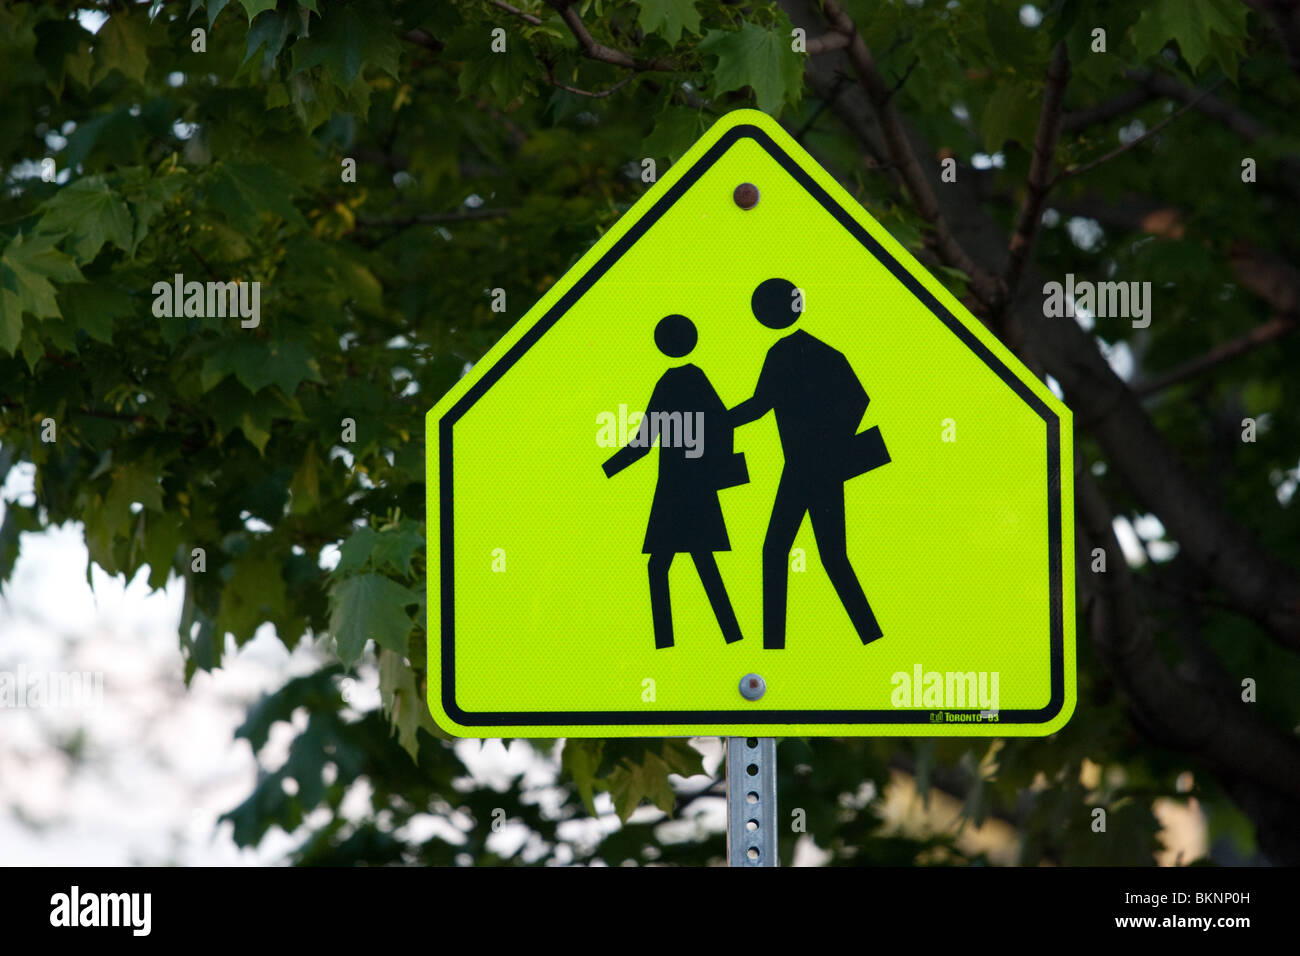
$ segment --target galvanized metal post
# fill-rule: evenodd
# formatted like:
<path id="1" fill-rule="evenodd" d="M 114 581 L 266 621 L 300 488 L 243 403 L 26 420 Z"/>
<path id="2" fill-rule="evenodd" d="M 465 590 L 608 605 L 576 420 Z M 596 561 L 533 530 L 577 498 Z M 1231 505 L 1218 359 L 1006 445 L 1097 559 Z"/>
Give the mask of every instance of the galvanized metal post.
<path id="1" fill-rule="evenodd" d="M 728 737 L 726 747 L 728 819 L 727 832 L 728 859 L 731 866 L 777 866 L 777 829 L 775 738 Z"/>

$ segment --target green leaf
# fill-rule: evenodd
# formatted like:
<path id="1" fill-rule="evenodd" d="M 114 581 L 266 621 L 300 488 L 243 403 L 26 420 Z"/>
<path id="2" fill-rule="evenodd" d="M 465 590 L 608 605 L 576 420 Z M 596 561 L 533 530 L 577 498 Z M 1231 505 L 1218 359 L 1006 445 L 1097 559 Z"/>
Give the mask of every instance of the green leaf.
<path id="1" fill-rule="evenodd" d="M 379 68 L 397 79 L 400 43 L 390 17 L 380 5 L 368 2 L 329 5 L 309 36 L 299 39 L 293 46 L 293 74 L 321 65 L 340 87 L 349 87 L 367 65 Z"/>
<path id="2" fill-rule="evenodd" d="M 1050 25 L 1048 37 L 1051 47 L 1066 38 L 1077 21 L 1084 8 L 1085 0 L 1057 0 L 1047 12 L 1047 18 Z"/>
<path id="3" fill-rule="evenodd" d="M 989 2 L 985 14 L 985 27 L 991 48 L 999 64 L 1013 68 L 1027 64 L 1031 59 L 1038 34 L 1027 28 L 1020 22 L 1017 7 Z"/>
<path id="4" fill-rule="evenodd" d="M 378 654 L 381 702 L 384 712 L 389 718 L 390 731 L 397 734 L 399 744 L 415 762 L 418 757 L 418 730 L 422 729 L 436 737 L 446 738 L 433 721 L 424 697 L 420 692 L 416 673 L 401 654 L 382 648 Z"/>
<path id="5" fill-rule="evenodd" d="M 209 27 L 211 29 L 220 13 L 228 6 L 230 0 L 207 0 L 207 8 Z M 192 0 L 192 13 L 194 4 L 200 4 L 204 0 Z"/>
<path id="6" fill-rule="evenodd" d="M 245 847 L 257 844 L 275 823 L 292 828 L 301 821 L 301 811 L 295 812 L 290 808 L 297 805 L 297 799 L 288 795 L 284 787 L 282 774 L 260 774 L 253 791 L 240 805 L 225 813 L 219 818 L 222 823 L 228 822 L 232 824 L 232 837 L 238 846 Z"/>
<path id="7" fill-rule="evenodd" d="M 669 766 L 660 755 L 647 750 L 642 761 L 636 764 L 625 759 L 608 777 L 609 791 L 614 801 L 616 813 L 624 823 L 642 803 L 647 801 L 667 813 L 672 813 L 676 800 L 676 794 L 668 780 Z"/>
<path id="8" fill-rule="evenodd" d="M 399 745 L 415 760 L 418 750 L 416 731 L 419 722 L 418 713 L 410 704 L 410 698 L 415 696 L 413 671 L 407 666 L 401 654 L 382 648 L 378 654 L 381 705 L 390 722 L 390 730 L 398 735 Z"/>
<path id="9" fill-rule="evenodd" d="M 105 243 L 110 242 L 128 253 L 135 247 L 133 236 L 135 224 L 126 202 L 106 182 L 102 176 L 91 176 L 76 181 L 64 187 L 42 205 L 43 215 L 37 229 L 42 232 L 67 234 L 68 247 L 80 262 L 87 263 L 93 260 Z"/>
<path id="10" fill-rule="evenodd" d="M 670 772 L 686 777 L 705 773 L 702 754 L 683 739 L 665 738 L 662 743 L 661 754 L 664 761 Z"/>
<path id="11" fill-rule="evenodd" d="M 139 246 L 148 233 L 151 220 L 180 194 L 192 181 L 182 170 L 152 174 L 145 168 L 137 167 L 123 171 L 120 187 L 123 195 L 130 205 L 134 218 L 135 226 L 128 254 L 134 257 Z"/>
<path id="12" fill-rule="evenodd" d="M 378 534 L 370 526 L 363 526 L 352 533 L 340 548 L 340 560 L 333 572 L 337 575 L 349 574 L 360 570 L 368 564 Z"/>
<path id="13" fill-rule="evenodd" d="M 162 490 L 160 484 L 160 470 L 150 458 L 137 461 L 115 466 L 111 472 L 112 483 L 105 497 L 104 506 L 106 525 L 109 531 L 115 534 L 126 528 L 131 519 L 130 508 L 133 503 L 141 503 L 147 510 L 162 511 Z"/>
<path id="14" fill-rule="evenodd" d="M 143 16 L 129 16 L 121 12 L 115 12 L 101 27 L 94 38 L 95 68 L 92 74 L 92 85 L 100 82 L 114 69 L 143 85 L 149 60 L 147 50 L 147 24 Z"/>
<path id="15" fill-rule="evenodd" d="M 286 11 L 271 10 L 266 15 L 258 17 L 249 27 L 246 40 L 246 52 L 242 62 L 247 63 L 260 48 L 265 47 L 263 64 L 268 67 L 273 64 L 291 34 L 296 16 Z"/>
<path id="16" fill-rule="evenodd" d="M 409 576 L 411 561 L 414 555 L 425 544 L 424 537 L 414 525 L 407 524 L 400 528 L 380 532 L 377 536 L 370 555 L 371 564 L 377 569 L 388 569 L 402 576 Z"/>
<path id="17" fill-rule="evenodd" d="M 125 106 L 102 113 L 79 124 L 68 136 L 67 144 L 60 155 L 59 166 L 75 169 L 93 156 L 96 163 L 105 156 L 120 156 L 132 153 L 142 132 L 142 123 L 140 117 L 132 116 L 129 107 Z"/>
<path id="18" fill-rule="evenodd" d="M 161 513 L 146 515 L 144 519 L 144 538 L 143 557 L 150 570 L 148 581 L 149 587 L 156 590 L 165 586 L 178 550 L 184 539 L 184 532 L 179 518 L 172 514 Z"/>
<path id="19" fill-rule="evenodd" d="M 72 259 L 54 247 L 58 237 L 47 235 L 36 235 L 26 238 L 21 233 L 12 239 L 0 254 L 0 348 L 13 355 L 21 338 L 23 313 L 29 313 L 39 319 L 60 316 L 55 287 L 49 281 L 76 282 L 81 280 L 81 274 Z"/>
<path id="20" fill-rule="evenodd" d="M 295 225 L 304 225 L 304 220 L 292 202 L 295 186 L 291 179 L 269 163 L 225 163 L 217 168 L 210 186 L 210 198 L 235 228 L 252 233 L 258 232 L 263 213 L 270 212 Z"/>
<path id="21" fill-rule="evenodd" d="M 331 589 L 330 630 L 336 642 L 339 659 L 348 667 L 360 657 L 368 639 L 373 638 L 379 646 L 404 654 L 413 622 L 405 607 L 419 603 L 418 596 L 396 582 L 379 574 L 365 573 L 335 581 Z"/>
<path id="22" fill-rule="evenodd" d="M 291 514 L 309 514 L 318 507 L 320 499 L 319 474 L 320 464 L 314 443 L 309 443 L 305 454 L 290 484 L 291 500 Z"/>
<path id="23" fill-rule="evenodd" d="M 239 0 L 245 10 L 247 18 L 250 23 L 262 12 L 275 9 L 276 5 L 276 0 Z"/>
<path id="24" fill-rule="evenodd" d="M 259 404 L 257 407 L 246 408 L 240 418 L 239 426 L 246 439 L 262 454 L 270 438 L 271 418 L 269 411 Z"/>
<path id="25" fill-rule="evenodd" d="M 1237 0 L 1154 0 L 1145 5 L 1130 34 L 1134 46 L 1144 58 L 1156 54 L 1171 40 L 1177 41 L 1182 56 L 1193 70 L 1198 70 L 1208 55 L 1216 49 L 1216 35 L 1234 54 L 1241 55 L 1246 32 L 1247 6 Z M 1215 58 L 1220 58 L 1224 51 L 1218 50 Z"/>
<path id="26" fill-rule="evenodd" d="M 39 531 L 42 527 L 37 507 L 27 508 L 15 502 L 6 502 L 3 509 L 3 520 L 0 524 L 0 586 L 8 581 L 19 554 L 21 533 Z M 0 458 L 8 454 L 4 449 L 0 449 Z M 7 473 L 8 469 L 7 464 L 3 472 Z M 4 474 L 0 474 L 1 482 Z"/>
<path id="27" fill-rule="evenodd" d="M 340 694 L 334 682 L 344 671 L 336 664 L 330 664 L 318 671 L 290 679 L 277 691 L 265 695 L 249 709 L 244 721 L 235 732 L 234 738 L 248 740 L 255 754 L 261 751 L 268 741 L 271 729 L 277 722 L 292 722 L 294 713 L 302 706 L 313 712 L 337 709 L 340 703 Z"/>
<path id="28" fill-rule="evenodd" d="M 367 526 L 358 529 L 342 544 L 340 561 L 335 570 L 335 574 L 351 573 L 368 566 L 375 570 L 390 570 L 402 575 L 409 575 L 411 561 L 414 555 L 424 544 L 424 538 L 415 523 L 404 523 L 401 527 L 378 532 Z"/>
<path id="29" fill-rule="evenodd" d="M 561 762 L 562 770 L 570 775 L 574 782 L 575 787 L 589 814 L 593 817 L 597 815 L 594 803 L 595 776 L 601 761 L 601 753 L 604 741 L 597 739 L 585 739 L 569 738 L 565 741 Z"/>
<path id="30" fill-rule="evenodd" d="M 270 385 L 277 385 L 286 396 L 293 396 L 299 384 L 305 380 L 323 382 L 318 365 L 301 343 L 295 341 L 265 340 L 246 337 L 236 340 L 226 340 L 205 358 L 200 375 L 200 386 L 205 393 L 216 386 L 226 375 L 231 374 L 253 394 Z"/>
<path id="31" fill-rule="evenodd" d="M 638 0 L 640 11 L 638 18 L 638 24 L 645 33 L 658 33 L 670 44 L 676 46 L 684 29 L 694 34 L 699 34 L 700 15 L 693 0 Z"/>
<path id="32" fill-rule="evenodd" d="M 1025 83 L 1011 82 L 998 87 L 987 102 L 981 120 L 981 131 L 986 151 L 992 153 L 1001 150 L 1007 141 L 1014 140 L 1027 148 L 1031 146 L 1037 123 L 1037 102 L 1033 92 Z"/>
<path id="33" fill-rule="evenodd" d="M 702 111 L 678 106 L 669 106 L 657 117 L 652 133 L 643 141 L 642 154 L 651 157 L 665 157 L 674 162 L 689 149 L 702 133 L 705 126 Z"/>
<path id="34" fill-rule="evenodd" d="M 270 554 L 251 552 L 235 562 L 233 574 L 222 589 L 216 620 L 217 634 L 221 635 L 228 632 L 234 635 L 237 644 L 241 645 L 253 637 L 258 627 L 284 615 L 286 608 L 287 593 L 280 559 Z"/>
<path id="35" fill-rule="evenodd" d="M 35 58 L 46 74 L 47 84 L 57 98 L 62 95 L 66 76 L 70 75 L 84 87 L 91 85 L 89 79 L 94 60 L 91 48 L 94 36 L 73 20 L 46 20 L 36 25 L 34 30 L 36 37 Z"/>
<path id="36" fill-rule="evenodd" d="M 224 440 L 237 429 L 261 454 L 269 440 L 273 418 L 290 419 L 301 416 L 301 411 L 281 400 L 281 393 L 274 391 L 255 397 L 233 381 L 224 381 L 204 397 L 204 402 L 210 410 L 211 418 L 216 427 L 218 437 Z"/>
<path id="37" fill-rule="evenodd" d="M 700 53 L 717 56 L 717 63 L 712 74 L 712 91 L 717 94 L 748 87 L 753 88 L 760 109 L 773 115 L 778 114 L 784 102 L 797 103 L 802 86 L 803 57 L 792 51 L 789 28 L 783 29 L 779 25 L 769 28 L 746 22 L 738 31 L 711 30 L 698 47 Z"/>
<path id="38" fill-rule="evenodd" d="M 527 39 L 518 30 L 507 30 L 505 51 L 499 52 L 491 51 L 492 37 L 476 23 L 457 32 L 448 42 L 444 55 L 447 59 L 461 63 L 457 87 L 462 97 L 480 97 L 484 90 L 490 90 L 498 102 L 506 104 L 527 91 L 530 81 L 541 74 L 541 68 Z"/>

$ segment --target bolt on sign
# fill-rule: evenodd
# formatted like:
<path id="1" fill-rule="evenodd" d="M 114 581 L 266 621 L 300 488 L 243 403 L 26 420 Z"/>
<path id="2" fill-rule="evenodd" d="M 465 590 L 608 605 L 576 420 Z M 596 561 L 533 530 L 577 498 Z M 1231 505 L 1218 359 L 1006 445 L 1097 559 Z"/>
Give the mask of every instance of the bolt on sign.
<path id="1" fill-rule="evenodd" d="M 1065 725 L 1075 705 L 1072 432 L 1071 412 L 776 123 L 763 113 L 743 109 L 722 117 L 427 415 L 429 704 L 436 721 L 453 735 L 487 737 L 967 735 L 1046 735 Z"/>

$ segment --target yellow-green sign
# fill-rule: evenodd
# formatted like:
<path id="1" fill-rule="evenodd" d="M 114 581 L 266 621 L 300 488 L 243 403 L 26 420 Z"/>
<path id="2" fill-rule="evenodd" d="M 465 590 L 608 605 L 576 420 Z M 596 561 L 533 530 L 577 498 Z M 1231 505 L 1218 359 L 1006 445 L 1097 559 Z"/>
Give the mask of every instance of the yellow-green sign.
<path id="1" fill-rule="evenodd" d="M 429 705 L 439 725 L 461 736 L 855 735 L 1043 735 L 1063 727 L 1075 707 L 1072 436 L 1070 411 L 769 117 L 745 109 L 725 115 L 427 414 Z"/>

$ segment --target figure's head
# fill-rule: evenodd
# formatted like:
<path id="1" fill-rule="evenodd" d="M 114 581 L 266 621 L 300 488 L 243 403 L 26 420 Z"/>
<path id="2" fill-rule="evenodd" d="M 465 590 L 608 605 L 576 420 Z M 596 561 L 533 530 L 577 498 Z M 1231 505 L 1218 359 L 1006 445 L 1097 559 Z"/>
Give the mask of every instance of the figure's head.
<path id="1" fill-rule="evenodd" d="M 751 301 L 751 307 L 755 316 L 761 324 L 772 329 L 785 329 L 798 320 L 802 311 L 802 295 L 796 295 L 797 287 L 786 279 L 772 278 L 761 282 L 754 291 Z"/>
<path id="2" fill-rule="evenodd" d="M 662 353 L 673 358 L 684 357 L 692 351 L 697 341 L 697 331 L 692 321 L 683 315 L 674 314 L 662 318 L 656 326 L 654 334 L 655 342 Z"/>

